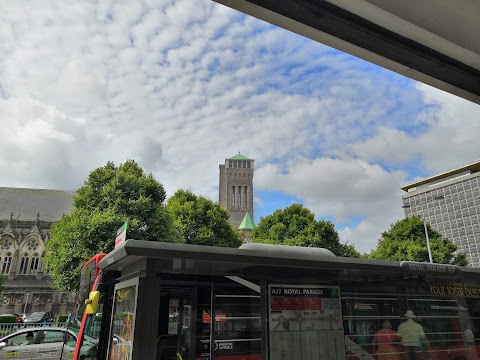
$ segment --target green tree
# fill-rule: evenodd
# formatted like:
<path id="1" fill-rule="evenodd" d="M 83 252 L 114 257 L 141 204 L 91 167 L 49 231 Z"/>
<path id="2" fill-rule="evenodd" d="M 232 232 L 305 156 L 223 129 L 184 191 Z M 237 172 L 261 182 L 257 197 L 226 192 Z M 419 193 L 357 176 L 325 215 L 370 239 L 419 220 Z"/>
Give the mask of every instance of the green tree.
<path id="1" fill-rule="evenodd" d="M 71 213 L 64 216 L 51 227 L 51 239 L 46 244 L 47 253 L 45 260 L 49 265 L 53 280 L 55 286 L 62 290 L 71 292 L 77 290 L 80 270 L 86 260 L 97 253 L 108 252 L 113 249 L 116 231 L 124 222 L 128 220 L 128 237 L 141 240 L 152 241 L 181 242 L 180 234 L 176 231 L 171 218 L 164 205 L 166 195 L 162 184 L 155 180 L 152 175 L 147 175 L 135 161 L 128 161 L 118 167 L 111 162 L 91 172 L 84 184 L 77 192 L 73 199 L 73 209 Z"/>
<path id="2" fill-rule="evenodd" d="M 423 221 L 421 217 L 417 216 L 413 216 L 398 221 L 391 225 L 390 229 L 382 233 L 382 238 L 379 240 L 377 248 L 369 256 L 369 258 L 402 261 L 406 261 L 429 262 L 429 258 Z M 433 260 L 435 263 L 452 264 L 463 266 L 467 265 L 467 261 L 465 255 L 456 253 L 458 247 L 427 224 L 428 233 Z"/>
<path id="3" fill-rule="evenodd" d="M 316 221 L 313 213 L 308 209 L 299 204 L 294 204 L 282 210 L 277 210 L 272 214 L 266 217 L 262 217 L 257 227 L 252 231 L 251 236 L 253 242 L 260 243 L 266 243 L 295 246 L 314 247 L 330 249 L 337 256 L 359 257 L 360 255 L 351 244 L 343 244 L 339 241 L 339 237 L 332 223 L 324 220 Z"/>
<path id="4" fill-rule="evenodd" d="M 210 200 L 196 195 L 189 191 L 180 189 L 173 196 L 168 199 L 167 208 L 174 220 L 174 224 L 177 230 L 182 234 L 186 244 L 207 245 L 229 247 L 239 247 L 242 243 L 242 239 L 240 233 L 231 226 L 228 220 L 229 216 L 228 212 Z"/>

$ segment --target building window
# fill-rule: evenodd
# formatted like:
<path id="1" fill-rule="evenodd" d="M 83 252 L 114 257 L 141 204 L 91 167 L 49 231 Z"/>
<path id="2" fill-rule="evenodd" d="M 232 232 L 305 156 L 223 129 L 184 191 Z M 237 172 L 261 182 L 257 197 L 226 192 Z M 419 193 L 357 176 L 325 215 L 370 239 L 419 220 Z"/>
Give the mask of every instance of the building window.
<path id="1" fill-rule="evenodd" d="M 12 260 L 12 254 L 11 252 L 13 243 L 13 239 L 9 238 L 3 238 L 0 242 L 0 260 L 3 260 L 2 264 L 0 268 L 2 274 L 8 274 L 10 271 Z"/>
<path id="2" fill-rule="evenodd" d="M 23 275 L 27 274 L 29 258 L 28 253 L 23 253 L 21 260 L 19 274 L 23 274 Z"/>
<path id="3" fill-rule="evenodd" d="M 27 245 L 28 250 L 31 251 L 37 250 L 39 244 L 38 243 L 36 240 L 31 240 Z"/>
<path id="4" fill-rule="evenodd" d="M 235 186 L 232 186 L 232 208 L 236 207 L 235 206 Z"/>
<path id="5" fill-rule="evenodd" d="M 38 253 L 34 253 L 32 257 L 31 263 L 30 266 L 30 274 L 35 274 L 38 272 L 39 260 L 39 255 Z"/>
<path id="6" fill-rule="evenodd" d="M 1 274 L 8 274 L 10 271 L 12 260 L 12 254 L 9 252 L 8 252 L 3 259 L 2 268 Z"/>
<path id="7" fill-rule="evenodd" d="M 241 187 L 238 187 L 238 207 L 241 208 L 242 206 L 242 196 Z"/>
<path id="8" fill-rule="evenodd" d="M 248 188 L 246 185 L 244 188 L 244 208 L 247 209 L 248 209 L 248 202 L 247 200 Z"/>

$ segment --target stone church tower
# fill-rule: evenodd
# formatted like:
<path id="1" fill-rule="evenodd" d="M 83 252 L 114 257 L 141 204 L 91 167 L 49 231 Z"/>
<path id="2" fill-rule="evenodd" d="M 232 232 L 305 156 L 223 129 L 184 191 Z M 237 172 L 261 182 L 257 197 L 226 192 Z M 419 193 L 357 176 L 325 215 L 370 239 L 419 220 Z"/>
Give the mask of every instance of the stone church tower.
<path id="1" fill-rule="evenodd" d="M 228 211 L 230 215 L 230 222 L 234 228 L 238 229 L 247 215 L 253 219 L 253 188 L 254 160 L 247 157 L 239 153 L 231 158 L 225 159 L 225 164 L 219 164 L 219 206 Z"/>

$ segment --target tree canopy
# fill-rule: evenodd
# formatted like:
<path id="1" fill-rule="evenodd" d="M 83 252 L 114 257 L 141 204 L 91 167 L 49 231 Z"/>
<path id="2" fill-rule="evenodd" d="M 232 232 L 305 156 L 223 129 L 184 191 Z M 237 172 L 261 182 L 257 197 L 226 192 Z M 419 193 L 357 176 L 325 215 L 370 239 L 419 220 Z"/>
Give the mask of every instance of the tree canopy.
<path id="1" fill-rule="evenodd" d="M 382 237 L 378 243 L 377 249 L 370 254 L 369 258 L 390 260 L 403 261 L 429 262 L 428 250 L 426 240 L 424 225 L 422 218 L 418 216 L 413 216 L 398 221 L 391 225 L 390 229 L 382 233 Z M 454 264 L 464 266 L 468 264 L 465 255 L 456 253 L 457 246 L 427 224 L 427 228 L 432 255 L 433 262 L 445 264 Z"/>
<path id="2" fill-rule="evenodd" d="M 337 256 L 359 257 L 360 255 L 351 244 L 343 244 L 339 241 L 339 237 L 333 225 L 330 221 L 321 220 L 317 221 L 313 213 L 308 209 L 299 204 L 294 204 L 282 210 L 277 210 L 272 214 L 266 217 L 262 217 L 257 227 L 252 231 L 251 236 L 253 242 L 260 243 L 266 243 L 295 246 L 314 247 L 330 249 Z"/>
<path id="3" fill-rule="evenodd" d="M 198 196 L 189 191 L 180 189 L 173 196 L 168 199 L 167 208 L 174 220 L 174 225 L 181 234 L 186 244 L 207 245 L 230 247 L 239 247 L 242 243 L 242 239 L 240 233 L 231 226 L 228 220 L 229 216 L 228 212 L 210 200 L 204 197 Z"/>
<path id="4" fill-rule="evenodd" d="M 113 250 L 116 231 L 124 222 L 128 221 L 128 237 L 141 240 L 152 241 L 182 242 L 182 238 L 174 226 L 170 214 L 165 208 L 164 203 L 166 195 L 163 185 L 154 179 L 152 175 L 147 175 L 135 161 L 128 161 L 118 167 L 111 162 L 91 172 L 84 184 L 77 192 L 73 199 L 73 209 L 71 213 L 62 217 L 59 221 L 52 225 L 50 239 L 46 244 L 47 253 L 45 259 L 49 266 L 55 286 L 62 290 L 71 292 L 77 290 L 80 270 L 85 261 L 95 254 Z"/>

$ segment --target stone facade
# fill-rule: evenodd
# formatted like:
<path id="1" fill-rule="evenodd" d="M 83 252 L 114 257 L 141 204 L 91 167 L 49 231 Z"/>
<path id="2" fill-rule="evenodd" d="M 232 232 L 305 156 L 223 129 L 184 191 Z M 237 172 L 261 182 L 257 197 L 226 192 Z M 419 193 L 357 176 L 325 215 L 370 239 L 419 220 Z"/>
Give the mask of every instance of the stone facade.
<path id="1" fill-rule="evenodd" d="M 248 211 L 253 219 L 253 188 L 254 160 L 239 154 L 231 158 L 225 159 L 225 163 L 219 165 L 219 205 L 230 213 L 230 222 L 234 228 L 238 228 Z"/>
<path id="2" fill-rule="evenodd" d="M 45 245 L 48 241 L 50 236 L 50 228 L 54 221 L 58 220 L 62 215 L 71 211 L 73 192 L 35 189 L 0 188 L 0 273 L 6 277 L 0 307 L 0 313 L 30 313 L 36 311 L 51 311 L 55 314 L 68 312 L 74 305 L 74 295 L 66 294 L 56 290 L 52 286 L 48 268 L 43 261 L 45 253 Z"/>

